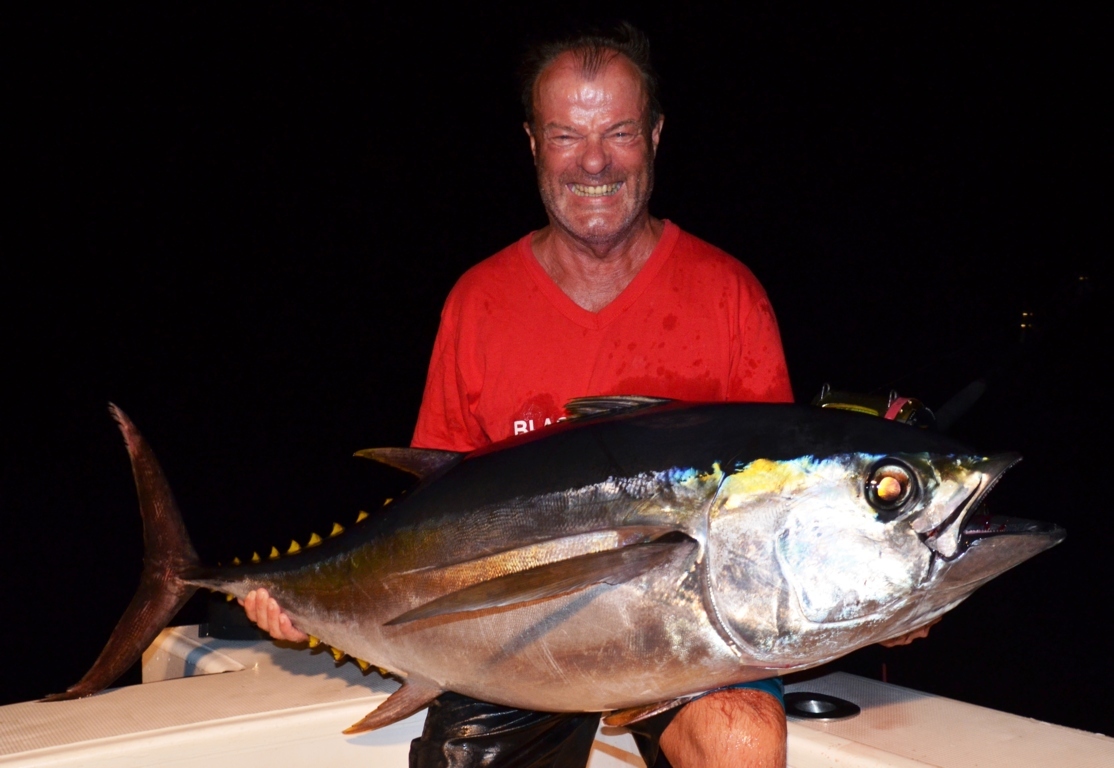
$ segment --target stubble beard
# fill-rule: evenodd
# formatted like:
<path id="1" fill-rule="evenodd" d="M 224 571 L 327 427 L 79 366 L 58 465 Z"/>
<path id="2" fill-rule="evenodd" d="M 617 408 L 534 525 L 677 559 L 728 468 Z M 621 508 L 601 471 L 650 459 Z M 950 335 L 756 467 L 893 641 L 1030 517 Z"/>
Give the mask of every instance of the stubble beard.
<path id="1" fill-rule="evenodd" d="M 622 180 L 624 185 L 619 194 L 635 194 L 634 205 L 623 214 L 616 226 L 606 226 L 605 222 L 593 223 L 594 214 L 587 215 L 587 224 L 582 224 L 584 220 L 568 215 L 562 207 L 562 202 L 572 195 L 567 186 L 575 180 L 560 178 L 554 181 L 544 172 L 542 163 L 538 165 L 537 177 L 539 193 L 551 224 L 574 239 L 592 247 L 611 246 L 618 244 L 631 234 L 648 215 L 648 205 L 654 185 L 654 166 L 650 160 L 640 189 L 631 190 L 627 187 L 635 177 L 629 176 Z M 597 178 L 576 178 L 576 182 L 591 185 L 602 185 L 612 183 L 617 180 L 602 174 Z"/>

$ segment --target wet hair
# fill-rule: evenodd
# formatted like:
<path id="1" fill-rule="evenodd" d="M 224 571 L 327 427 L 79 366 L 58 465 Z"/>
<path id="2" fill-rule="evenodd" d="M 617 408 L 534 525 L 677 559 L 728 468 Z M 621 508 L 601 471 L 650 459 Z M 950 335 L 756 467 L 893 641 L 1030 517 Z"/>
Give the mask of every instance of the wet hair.
<path id="1" fill-rule="evenodd" d="M 650 60 L 650 43 L 645 34 L 625 20 L 609 28 L 596 28 L 578 31 L 566 36 L 532 45 L 524 57 L 519 71 L 520 95 L 527 123 L 534 128 L 534 88 L 543 71 L 565 52 L 572 52 L 577 56 L 583 77 L 592 78 L 598 74 L 616 54 L 624 56 L 632 63 L 641 76 L 643 89 L 648 99 L 650 126 L 655 125 L 662 113 L 658 92 L 659 82 Z"/>

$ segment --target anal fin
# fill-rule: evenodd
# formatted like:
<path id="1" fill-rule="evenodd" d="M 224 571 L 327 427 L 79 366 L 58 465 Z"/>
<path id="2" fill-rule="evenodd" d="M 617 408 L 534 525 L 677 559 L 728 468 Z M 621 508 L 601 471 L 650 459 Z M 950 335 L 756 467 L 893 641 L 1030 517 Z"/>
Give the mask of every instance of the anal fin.
<path id="1" fill-rule="evenodd" d="M 432 685 L 408 680 L 378 707 L 342 732 L 349 735 L 371 731 L 404 719 L 424 708 L 444 691 Z"/>

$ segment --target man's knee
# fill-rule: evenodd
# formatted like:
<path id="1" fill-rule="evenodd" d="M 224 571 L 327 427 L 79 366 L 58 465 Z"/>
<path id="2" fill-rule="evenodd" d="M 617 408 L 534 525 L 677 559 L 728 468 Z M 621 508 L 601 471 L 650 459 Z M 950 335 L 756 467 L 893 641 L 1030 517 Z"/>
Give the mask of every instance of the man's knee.
<path id="1" fill-rule="evenodd" d="M 758 690 L 732 688 L 707 695 L 684 706 L 663 733 L 660 742 L 662 750 L 674 768 L 682 768 L 730 766 L 734 768 L 782 768 L 786 762 L 786 722 L 782 704 L 772 695 Z"/>

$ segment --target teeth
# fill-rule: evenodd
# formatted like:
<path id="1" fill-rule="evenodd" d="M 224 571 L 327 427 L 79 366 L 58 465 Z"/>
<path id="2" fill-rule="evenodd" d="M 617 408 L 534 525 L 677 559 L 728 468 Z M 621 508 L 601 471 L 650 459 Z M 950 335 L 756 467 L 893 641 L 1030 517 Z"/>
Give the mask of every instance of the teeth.
<path id="1" fill-rule="evenodd" d="M 621 182 L 611 184 L 590 186 L 589 185 L 573 184 L 571 186 L 573 193 L 579 196 L 606 196 L 614 194 L 621 186 Z"/>

